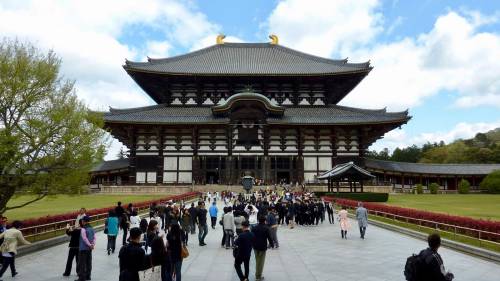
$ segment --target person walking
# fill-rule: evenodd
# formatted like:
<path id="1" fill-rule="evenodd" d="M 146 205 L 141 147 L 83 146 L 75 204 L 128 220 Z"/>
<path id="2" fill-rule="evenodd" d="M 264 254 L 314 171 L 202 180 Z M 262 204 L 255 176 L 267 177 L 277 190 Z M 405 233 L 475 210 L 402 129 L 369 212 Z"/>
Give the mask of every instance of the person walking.
<path id="1" fill-rule="evenodd" d="M 248 281 L 249 273 L 249 263 L 251 255 L 253 241 L 254 239 L 254 234 L 250 231 L 249 227 L 250 225 L 248 221 L 242 221 L 242 231 L 234 242 L 235 246 L 234 259 L 235 257 L 234 266 L 240 281 Z M 244 275 L 241 269 L 241 264 L 244 264 Z"/>
<path id="2" fill-rule="evenodd" d="M 7 226 L 8 218 L 4 216 L 0 215 L 0 234 L 3 233 L 7 230 Z M 0 252 L 0 267 L 2 263 L 3 265 L 3 258 Z M 0 241 L 0 245 L 2 245 L 4 238 L 1 238 Z"/>
<path id="3" fill-rule="evenodd" d="M 95 247 L 96 239 L 95 232 L 89 222 L 91 217 L 86 216 L 82 218 L 82 225 L 79 243 L 79 253 L 77 267 L 78 273 L 78 277 L 77 281 L 91 280 L 92 262 L 92 251 Z"/>
<path id="4" fill-rule="evenodd" d="M 422 271 L 418 274 L 423 274 L 421 280 L 432 281 L 449 281 L 454 279 L 454 275 L 452 273 L 445 270 L 444 263 L 442 257 L 439 255 L 438 250 L 441 245 L 441 239 L 439 233 L 433 233 L 428 236 L 428 248 L 421 251 L 419 254 L 423 262 L 423 266 Z"/>
<path id="5" fill-rule="evenodd" d="M 128 231 L 130 227 L 130 223 L 129 218 L 126 212 L 124 211 L 121 216 L 117 217 L 119 218 L 120 229 L 121 228 L 123 232 L 122 245 L 126 245 Z"/>
<path id="6" fill-rule="evenodd" d="M 194 203 L 191 203 L 191 207 L 189 209 L 190 217 L 191 221 L 191 225 L 190 230 L 191 230 L 191 234 L 196 234 L 196 221 L 197 209 L 195 207 Z"/>
<path id="7" fill-rule="evenodd" d="M 360 236 L 362 240 L 363 239 L 365 238 L 366 228 L 368 224 L 368 212 L 366 208 L 365 209 L 362 202 L 358 202 L 358 207 L 356 210 L 356 217 L 357 219 L 360 232 Z"/>
<path id="8" fill-rule="evenodd" d="M 204 240 L 208 233 L 207 218 L 207 211 L 205 207 L 205 203 L 204 202 L 200 202 L 198 203 L 199 207 L 197 211 L 197 216 L 196 216 L 198 227 L 199 232 L 198 233 L 199 244 L 200 246 L 204 246 L 206 245 L 204 241 Z"/>
<path id="9" fill-rule="evenodd" d="M 225 213 L 222 219 L 223 221 L 223 227 L 225 235 L 225 248 L 228 249 L 234 246 L 234 242 L 235 224 L 235 219 L 233 215 L 232 209 L 231 207 L 227 207 L 227 213 Z"/>
<path id="10" fill-rule="evenodd" d="M 348 213 L 344 205 L 342 208 L 340 212 L 339 210 L 339 218 L 341 230 L 341 237 L 347 239 L 347 232 L 350 227 L 350 225 L 348 219 Z"/>
<path id="11" fill-rule="evenodd" d="M 326 204 L 326 209 L 328 216 L 329 222 L 330 224 L 334 224 L 335 219 L 334 216 L 334 206 L 332 202 L 328 202 L 328 204 Z"/>
<path id="12" fill-rule="evenodd" d="M 132 228 L 130 231 L 130 243 L 122 246 L 119 252 L 119 281 L 140 281 L 138 272 L 144 269 L 145 259 L 145 253 L 143 249 L 140 244 L 141 240 L 142 231 L 138 228 Z"/>
<path id="13" fill-rule="evenodd" d="M 181 281 L 182 257 L 182 239 L 183 241 L 182 235 L 179 224 L 173 224 L 167 236 L 167 248 L 169 252 L 172 265 L 169 272 L 167 268 L 167 281 L 174 280 L 172 277 L 175 276 L 176 281 Z"/>
<path id="14" fill-rule="evenodd" d="M 135 227 L 139 228 L 140 227 L 140 223 L 141 219 L 136 210 L 133 210 L 130 217 L 130 228 L 135 228 Z"/>
<path id="15" fill-rule="evenodd" d="M 279 248 L 279 244 L 277 234 L 278 227 L 277 220 L 276 218 L 277 214 L 275 209 L 271 207 L 266 220 L 267 220 L 267 223 L 270 229 L 270 234 L 273 241 L 274 246 L 273 249 L 276 248 L 276 249 Z"/>
<path id="16" fill-rule="evenodd" d="M 105 222 L 105 227 L 107 234 L 108 243 L 107 244 L 107 251 L 108 255 L 115 252 L 116 244 L 116 239 L 118 234 L 119 224 L 118 219 L 115 213 L 112 209 L 111 211 L 109 211 L 108 217 Z"/>
<path id="17" fill-rule="evenodd" d="M 211 220 L 211 225 L 212 229 L 215 229 L 216 224 L 217 220 L 218 209 L 216 205 L 216 202 L 215 199 L 209 209 L 209 212 Z"/>
<path id="18" fill-rule="evenodd" d="M 189 235 L 191 226 L 191 215 L 189 211 L 189 209 L 185 208 L 183 210 L 182 208 L 181 226 L 184 236 L 183 244 L 187 246 L 188 242 Z"/>
<path id="19" fill-rule="evenodd" d="M 250 205 L 250 204 L 246 206 L 245 209 L 248 215 L 248 220 L 250 224 L 251 229 L 257 225 L 258 223 L 258 214 L 259 210 L 254 205 Z"/>
<path id="20" fill-rule="evenodd" d="M 70 276 L 73 262 L 74 258 L 77 265 L 78 264 L 79 242 L 81 230 L 81 222 L 79 222 L 79 226 L 78 227 L 72 226 L 69 224 L 67 224 L 66 229 L 66 234 L 71 237 L 70 238 L 68 255 L 65 270 L 63 274 L 64 277 Z"/>
<path id="21" fill-rule="evenodd" d="M 5 272 L 9 266 L 10 268 L 12 277 L 15 277 L 18 273 L 15 266 L 15 257 L 17 253 L 17 249 L 19 245 L 27 245 L 32 244 L 26 240 L 19 229 L 23 226 L 20 221 L 13 221 L 11 228 L 7 230 L 0 234 L 0 239 L 5 239 L 0 247 L 0 251 L 3 258 L 2 263 L 2 267 L 0 271 L 0 280 Z"/>
<path id="22" fill-rule="evenodd" d="M 259 224 L 252 228 L 252 232 L 254 235 L 253 246 L 255 257 L 256 267 L 256 271 L 255 276 L 257 281 L 263 280 L 264 278 L 262 274 L 265 262 L 266 253 L 268 246 L 267 241 L 273 248 L 274 246 L 273 241 L 270 234 L 270 230 L 266 224 L 266 217 L 260 216 L 258 219 Z"/>

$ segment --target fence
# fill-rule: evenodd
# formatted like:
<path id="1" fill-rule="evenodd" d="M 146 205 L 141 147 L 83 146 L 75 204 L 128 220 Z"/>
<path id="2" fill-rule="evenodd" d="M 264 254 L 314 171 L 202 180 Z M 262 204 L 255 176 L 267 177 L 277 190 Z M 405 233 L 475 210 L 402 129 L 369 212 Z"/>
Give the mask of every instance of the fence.
<path id="1" fill-rule="evenodd" d="M 75 219 L 64 220 L 43 224 L 31 226 L 20 229 L 27 240 L 32 242 L 39 241 L 55 237 L 64 234 L 68 224 L 73 225 L 75 221 Z M 149 204 L 155 202 L 162 202 L 172 200 L 176 202 L 181 201 L 187 201 L 195 199 L 199 197 L 199 192 L 190 192 L 183 194 L 166 197 L 158 200 L 136 203 L 135 211 L 136 209 L 139 214 L 144 214 L 149 212 Z M 90 216 L 90 223 L 94 226 L 103 224 L 108 215 L 108 212 L 104 212 Z M 102 209 L 108 209 L 108 210 L 115 207 L 110 207 Z"/>
<path id="2" fill-rule="evenodd" d="M 471 238 L 477 241 L 480 247 L 485 242 L 493 244 L 496 248 L 500 249 L 500 233 L 488 231 L 472 228 L 450 224 L 436 221 L 417 218 L 372 209 L 368 211 L 375 215 L 391 219 L 395 221 L 399 221 L 417 225 L 418 226 L 450 233 L 455 241 L 459 236 Z M 355 207 L 350 204 L 345 204 L 341 203 L 346 199 L 341 199 L 339 205 L 347 207 L 349 209 L 355 209 Z M 324 197 L 325 201 L 330 201 L 336 199 L 329 197 Z"/>

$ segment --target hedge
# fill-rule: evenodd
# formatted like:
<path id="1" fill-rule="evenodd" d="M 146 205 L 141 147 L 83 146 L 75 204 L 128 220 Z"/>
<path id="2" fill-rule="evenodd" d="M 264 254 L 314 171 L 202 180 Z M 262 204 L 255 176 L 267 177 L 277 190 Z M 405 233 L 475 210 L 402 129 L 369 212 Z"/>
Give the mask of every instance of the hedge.
<path id="1" fill-rule="evenodd" d="M 374 193 L 370 192 L 362 193 L 343 193 L 315 192 L 314 194 L 320 197 L 324 196 L 328 196 L 336 198 L 341 198 L 354 200 L 358 201 L 369 202 L 387 202 L 389 197 L 389 193 Z"/>
<path id="2" fill-rule="evenodd" d="M 22 221 L 23 228 L 25 228 L 66 221 L 75 219 L 79 213 L 78 211 L 73 212 L 56 215 L 41 217 Z M 153 200 L 139 202 L 132 205 L 137 208 L 141 208 L 149 206 L 153 203 L 157 203 L 164 202 L 169 200 L 173 200 L 174 202 L 182 200 L 186 198 L 197 196 L 199 195 L 199 192 L 190 192 L 179 195 L 173 195 Z M 115 208 L 117 206 L 109 206 L 109 207 L 94 209 L 87 210 L 86 215 L 91 216 L 100 214 L 104 214 Z M 22 234 L 31 234 L 29 230 L 24 230 Z M 124 204 L 125 207 L 127 204 Z"/>
<path id="3" fill-rule="evenodd" d="M 417 220 L 411 221 L 411 219 L 417 219 L 430 221 L 452 225 L 449 227 L 440 228 L 446 230 L 453 232 L 454 228 L 451 226 L 456 226 L 468 228 L 473 230 L 457 229 L 457 232 L 462 234 L 474 237 L 478 236 L 477 230 L 485 231 L 494 233 L 496 234 L 482 234 L 481 238 L 493 241 L 500 242 L 500 221 L 496 221 L 470 218 L 469 217 L 455 216 L 444 214 L 407 208 L 393 206 L 377 203 L 365 203 L 364 206 L 369 210 L 383 212 L 410 218 L 409 222 L 412 223 L 419 224 Z M 325 201 L 334 201 L 339 205 L 353 208 L 357 208 L 357 200 L 341 199 L 325 196 L 327 197 L 323 197 Z M 433 223 L 422 222 L 422 226 L 435 227 Z"/>

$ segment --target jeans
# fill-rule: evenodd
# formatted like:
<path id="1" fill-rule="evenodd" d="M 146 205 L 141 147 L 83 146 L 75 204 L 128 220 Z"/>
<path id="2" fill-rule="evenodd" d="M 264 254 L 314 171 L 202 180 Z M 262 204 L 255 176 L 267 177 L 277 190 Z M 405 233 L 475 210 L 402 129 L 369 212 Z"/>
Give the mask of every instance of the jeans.
<path id="1" fill-rule="evenodd" d="M 217 217 L 211 217 L 211 227 L 214 229 L 216 226 Z"/>
<path id="2" fill-rule="evenodd" d="M 191 219 L 190 224 L 191 224 L 190 231 L 191 229 L 191 234 L 195 234 L 196 232 L 196 224 L 194 219 Z"/>
<path id="3" fill-rule="evenodd" d="M 241 257 L 236 257 L 235 259 L 234 266 L 236 270 L 238 276 L 241 281 L 245 280 L 243 279 L 248 279 L 249 273 L 249 265 L 250 257 L 240 258 Z M 244 269 L 245 271 L 244 275 L 241 269 L 241 265 L 242 263 L 244 264 Z"/>
<path id="4" fill-rule="evenodd" d="M 91 278 L 92 262 L 92 254 L 91 250 L 81 250 L 83 251 L 79 251 L 79 258 L 78 256 L 79 261 L 77 265 L 78 276 L 78 280 L 81 281 L 88 280 Z"/>
<path id="5" fill-rule="evenodd" d="M 112 251 L 113 253 L 115 252 L 116 244 L 116 236 L 114 236 L 108 235 L 107 238 L 108 238 L 107 249 Z"/>
<path id="6" fill-rule="evenodd" d="M 277 236 L 277 232 L 278 228 L 276 227 L 271 227 L 270 230 L 270 234 L 271 238 L 273 241 L 274 246 L 275 248 L 279 247 L 279 244 Z"/>
<path id="7" fill-rule="evenodd" d="M 16 273 L 15 262 L 15 256 L 12 252 L 12 257 L 3 257 L 2 268 L 0 271 L 0 278 L 2 277 L 4 273 L 10 265 L 11 273 L 11 274 L 14 278 L 14 276 L 17 272 Z"/>
<path id="8" fill-rule="evenodd" d="M 362 239 L 363 237 L 363 240 L 366 232 L 366 227 L 360 227 L 360 233 Z"/>
<path id="9" fill-rule="evenodd" d="M 261 279 L 265 261 L 266 253 L 266 251 L 262 251 L 254 250 L 256 265 L 256 274 L 255 272 L 256 279 Z"/>
<path id="10" fill-rule="evenodd" d="M 229 229 L 223 231 L 225 231 L 225 247 L 228 248 L 234 245 L 234 234 L 233 230 Z"/>
<path id="11" fill-rule="evenodd" d="M 128 230 L 127 228 L 123 228 L 123 238 L 122 245 L 126 245 L 127 238 L 127 234 Z"/>
<path id="12" fill-rule="evenodd" d="M 181 281 L 181 274 L 182 264 L 182 260 L 181 260 L 172 264 L 170 268 L 167 268 L 167 270 L 165 274 L 166 280 L 166 281 L 170 281 L 174 280 L 172 277 L 175 273 L 175 279 L 177 281 Z"/>
<path id="13" fill-rule="evenodd" d="M 207 224 L 203 224 L 205 225 L 200 225 L 198 226 L 199 230 L 198 236 L 199 242 L 200 244 L 205 242 L 204 241 L 204 240 L 208 233 L 208 228 Z"/>
<path id="14" fill-rule="evenodd" d="M 68 256 L 66 266 L 64 273 L 64 275 L 70 275 L 72 267 L 73 259 L 75 259 L 77 265 L 78 263 L 78 257 L 79 249 L 77 248 L 69 248 Z"/>

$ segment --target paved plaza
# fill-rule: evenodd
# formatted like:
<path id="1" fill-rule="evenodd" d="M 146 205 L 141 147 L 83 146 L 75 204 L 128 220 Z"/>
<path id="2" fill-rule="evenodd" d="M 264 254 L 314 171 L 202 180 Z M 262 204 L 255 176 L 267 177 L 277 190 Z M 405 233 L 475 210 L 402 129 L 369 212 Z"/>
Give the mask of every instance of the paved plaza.
<path id="1" fill-rule="evenodd" d="M 367 231 L 367 240 L 361 240 L 355 227 L 356 223 L 352 222 L 352 229 L 347 240 L 340 239 L 339 224 L 331 225 L 326 222 L 321 225 L 308 227 L 298 227 L 292 230 L 281 226 L 278 232 L 280 243 L 280 250 L 271 250 L 267 252 L 264 274 L 266 280 L 304 280 L 375 281 L 404 280 L 403 269 L 407 256 L 426 247 L 426 242 L 370 225 Z M 221 225 L 214 230 L 210 228 L 206 241 L 208 245 L 204 247 L 198 247 L 197 236 L 191 234 L 189 244 L 190 256 L 183 262 L 182 279 L 186 281 L 210 280 L 219 281 L 229 280 L 234 281 L 238 279 L 233 267 L 232 251 L 220 247 L 222 232 Z M 37 280 L 41 281 L 58 280 L 74 280 L 76 276 L 62 277 L 67 255 L 67 245 L 63 244 L 37 253 L 21 257 L 17 261 L 17 266 L 20 273 L 14 280 Z M 445 266 L 455 274 L 457 280 L 499 281 L 500 265 L 444 248 L 439 251 L 445 262 Z M 97 247 L 93 254 L 93 263 L 92 280 L 118 280 L 118 262 L 117 253 L 108 257 L 105 250 L 106 238 L 102 231 L 97 238 Z M 250 280 L 254 280 L 254 260 L 252 255 Z M 3 280 L 13 280 L 7 270 Z"/>

